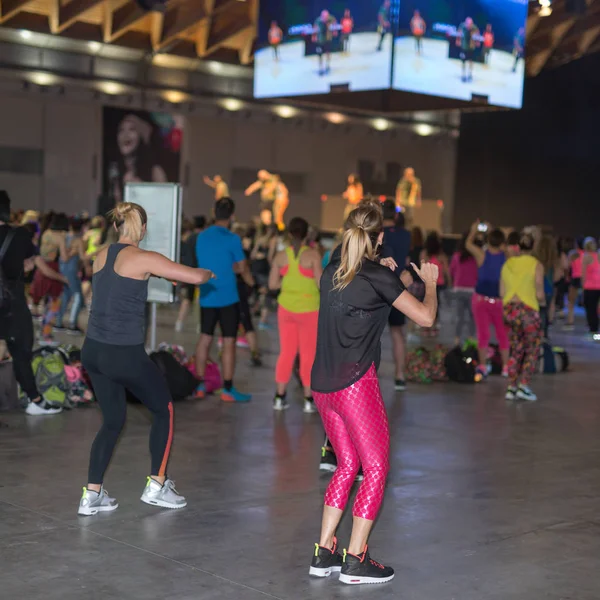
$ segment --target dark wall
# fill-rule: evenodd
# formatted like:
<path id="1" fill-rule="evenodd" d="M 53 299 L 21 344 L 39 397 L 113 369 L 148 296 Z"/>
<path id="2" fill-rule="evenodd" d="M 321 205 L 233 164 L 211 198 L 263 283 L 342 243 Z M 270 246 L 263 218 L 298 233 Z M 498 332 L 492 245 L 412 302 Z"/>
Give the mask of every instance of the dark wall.
<path id="1" fill-rule="evenodd" d="M 530 224 L 551 225 L 557 233 L 568 235 L 600 235 L 600 55 L 593 55 L 526 81 L 524 107 L 521 111 L 463 114 L 458 151 L 454 220 L 454 231 L 463 231 L 478 217 L 498 225 L 520 227 Z"/>

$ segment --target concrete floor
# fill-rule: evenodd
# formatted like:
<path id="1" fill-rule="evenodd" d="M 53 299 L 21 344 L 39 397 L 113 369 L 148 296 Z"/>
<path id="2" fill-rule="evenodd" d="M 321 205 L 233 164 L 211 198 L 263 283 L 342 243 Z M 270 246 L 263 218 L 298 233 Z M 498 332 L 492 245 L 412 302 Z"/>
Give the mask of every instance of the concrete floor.
<path id="1" fill-rule="evenodd" d="M 541 400 L 536 404 L 507 405 L 503 398 L 504 382 L 496 378 L 477 386 L 450 384 L 411 387 L 405 394 L 393 394 L 389 361 L 382 365 L 381 373 L 392 433 L 392 465 L 384 506 L 371 540 L 373 557 L 396 567 L 397 578 L 388 584 L 358 588 L 343 587 L 335 580 L 310 580 L 307 573 L 314 542 L 318 536 L 322 497 L 328 478 L 317 470 L 322 431 L 318 415 L 302 415 L 299 389 L 298 402 L 284 415 L 273 414 L 271 407 L 276 336 L 261 333 L 263 345 L 272 344 L 263 369 L 250 370 L 243 352 L 237 382 L 255 394 L 250 405 L 226 406 L 213 399 L 180 403 L 176 408 L 176 432 L 170 472 L 189 501 L 188 508 L 175 512 L 157 510 L 138 501 L 148 469 L 148 414 L 139 406 L 130 406 L 127 427 L 106 480 L 107 489 L 121 502 L 118 512 L 80 519 L 76 512 L 81 487 L 85 484 L 89 447 L 101 420 L 96 407 L 78 409 L 56 417 L 36 418 L 15 414 L 1 416 L 7 427 L 0 430 L 0 598 L 24 600 L 103 600 L 332 599 L 353 597 L 407 600 L 558 599 L 598 600 L 600 584 L 595 570 L 600 552 L 600 435 L 597 364 L 600 348 L 576 335 L 557 339 L 570 348 L 573 372 L 552 376 L 538 376 L 533 385 Z M 191 348 L 194 334 L 172 335 L 172 312 L 160 314 L 159 339 L 177 339 Z M 350 518 L 345 519 L 338 535 L 346 544 Z M 386 339 L 383 355 L 390 356 Z"/>

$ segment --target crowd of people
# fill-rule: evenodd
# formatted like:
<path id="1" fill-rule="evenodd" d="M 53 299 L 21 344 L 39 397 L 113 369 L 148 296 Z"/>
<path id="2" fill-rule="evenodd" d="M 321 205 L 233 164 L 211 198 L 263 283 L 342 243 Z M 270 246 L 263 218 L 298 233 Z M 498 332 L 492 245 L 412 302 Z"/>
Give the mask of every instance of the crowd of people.
<path id="1" fill-rule="evenodd" d="M 198 399 L 207 395 L 204 379 L 215 336 L 220 336 L 223 385 L 219 399 L 234 403 L 252 400 L 234 384 L 237 344 L 249 346 L 253 366 L 261 366 L 262 360 L 255 328 L 268 329 L 276 309 L 279 350 L 274 376 L 273 410 L 288 409 L 287 388 L 295 372 L 303 389 L 305 413 L 320 412 L 326 434 L 321 468 L 335 472 L 326 492 L 321 536 L 314 553 L 309 573 L 323 577 L 339 570 L 346 584 L 391 580 L 394 570 L 370 559 L 366 541 L 381 504 L 388 466 L 389 432 L 377 376 L 383 331 L 389 326 L 395 370 L 394 387 L 398 391 L 406 390 L 406 323 L 412 335 L 435 336 L 440 333 L 438 305 L 448 304 L 454 330 L 447 333 L 459 346 L 473 336 L 477 339 L 479 381 L 488 377 L 488 352 L 492 331 L 502 359 L 502 375 L 507 378 L 506 399 L 536 401 L 530 382 L 537 369 L 540 347 L 552 324 L 563 317 L 571 330 L 580 290 L 592 339 L 599 340 L 600 271 L 597 240 L 585 237 L 573 247 L 536 227 L 508 232 L 477 220 L 450 253 L 439 233 L 406 228 L 405 216 L 393 200 L 360 202 L 346 215 L 344 227 L 327 251 L 317 230 L 297 216 L 287 224 L 237 223 L 234 201 L 226 195 L 216 200 L 211 220 L 201 216 L 183 223 L 180 264 L 138 247 L 146 232 L 147 216 L 142 206 L 120 203 L 108 218 L 12 211 L 7 193 L 0 193 L 0 335 L 13 362 L 15 376 L 26 397 L 29 416 L 60 413 L 37 391 L 31 363 L 34 340 L 32 316 L 40 321 L 39 344 L 52 346 L 56 329 L 86 335 L 81 355 L 104 418 L 91 450 L 88 483 L 80 502 L 79 515 L 92 515 L 119 507 L 103 488 L 104 475 L 125 422 L 126 389 L 136 394 L 154 415 L 150 438 L 151 470 L 141 498 L 145 503 L 175 509 L 187 505 L 166 472 L 173 435 L 173 404 L 166 381 L 145 351 L 147 283 L 151 275 L 179 283 L 181 303 L 175 326 L 177 332 L 189 329 L 188 317 L 197 301 L 200 307 L 199 336 L 195 351 Z M 335 533 L 354 480 L 363 479 L 355 502 L 352 536 L 343 558 L 339 553 Z M 91 310 L 85 327 L 79 317 L 86 306 Z"/>

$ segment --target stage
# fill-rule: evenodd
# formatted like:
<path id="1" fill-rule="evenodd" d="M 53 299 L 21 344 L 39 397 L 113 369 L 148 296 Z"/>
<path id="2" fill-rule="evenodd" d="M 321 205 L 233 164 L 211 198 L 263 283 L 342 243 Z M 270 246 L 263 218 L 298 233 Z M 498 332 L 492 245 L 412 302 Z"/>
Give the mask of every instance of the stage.
<path id="1" fill-rule="evenodd" d="M 282 44 L 279 48 L 280 57 L 278 63 L 274 59 L 273 49 L 269 47 L 258 50 L 255 55 L 254 67 L 255 71 L 255 87 L 254 92 L 256 97 L 282 97 L 308 94 L 326 94 L 330 92 L 330 86 L 349 85 L 349 91 L 379 90 L 388 88 L 391 65 L 391 35 L 386 35 L 381 52 L 376 51 L 380 36 L 375 32 L 351 34 L 348 53 L 335 52 L 331 54 L 331 71 L 320 77 L 318 56 L 304 57 L 305 46 L 302 40 Z"/>
<path id="2" fill-rule="evenodd" d="M 448 40 L 422 39 L 422 56 L 417 55 L 415 49 L 415 39 L 411 37 L 401 37 L 395 41 L 394 88 L 399 90 L 470 101 L 473 94 L 487 96 L 489 104 L 514 108 L 521 108 L 525 62 L 521 59 L 515 73 L 512 72 L 515 58 L 511 53 L 499 50 L 492 50 L 488 65 L 475 62 L 473 68 L 473 81 L 467 83 L 461 82 L 462 72 L 461 60 L 448 59 Z"/>

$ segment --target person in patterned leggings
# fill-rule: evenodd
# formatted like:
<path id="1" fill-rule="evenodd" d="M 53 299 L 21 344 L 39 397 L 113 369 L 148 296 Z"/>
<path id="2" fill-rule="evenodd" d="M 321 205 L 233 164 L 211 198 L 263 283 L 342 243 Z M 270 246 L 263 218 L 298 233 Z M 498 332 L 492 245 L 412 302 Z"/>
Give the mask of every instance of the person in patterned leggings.
<path id="1" fill-rule="evenodd" d="M 506 393 L 506 400 L 519 399 L 529 401 L 536 401 L 537 397 L 528 385 L 537 368 L 542 335 L 540 307 L 545 304 L 544 277 L 543 265 L 532 254 L 535 244 L 533 235 L 526 233 L 521 235 L 519 242 L 520 255 L 509 258 L 504 265 L 501 272 L 500 290 L 504 306 L 504 319 L 509 330 L 510 352 L 508 367 L 509 386 Z"/>
<path id="2" fill-rule="evenodd" d="M 322 277 L 317 339 L 317 351 L 311 375 L 313 396 L 337 459 L 337 467 L 326 491 L 320 541 L 316 544 L 309 573 L 314 576 L 325 577 L 340 570 L 340 581 L 347 584 L 382 583 L 394 578 L 394 570 L 371 559 L 367 547 L 367 540 L 382 501 L 389 464 L 389 426 L 377 376 L 377 369 L 380 358 L 380 340 L 392 306 L 423 327 L 431 326 L 435 319 L 437 309 L 436 288 L 438 269 L 434 264 L 424 264 L 416 273 L 425 282 L 426 294 L 423 304 L 414 298 L 394 272 L 397 266 L 392 258 L 378 260 L 376 252 L 383 240 L 383 217 L 379 203 L 364 203 L 351 212 L 347 220 L 341 246 L 336 249 Z M 358 491 L 353 509 L 353 527 L 350 542 L 342 557 L 339 553 L 335 533 L 347 503 L 351 488 L 361 464 L 364 472 L 364 479 Z"/>

